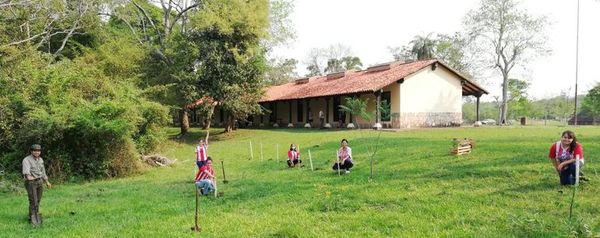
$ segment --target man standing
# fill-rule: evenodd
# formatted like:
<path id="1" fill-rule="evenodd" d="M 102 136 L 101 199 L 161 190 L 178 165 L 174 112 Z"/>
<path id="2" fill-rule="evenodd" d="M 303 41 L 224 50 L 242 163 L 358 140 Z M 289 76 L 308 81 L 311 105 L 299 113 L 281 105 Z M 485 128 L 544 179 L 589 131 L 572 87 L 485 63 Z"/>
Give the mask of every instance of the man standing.
<path id="1" fill-rule="evenodd" d="M 321 109 L 319 112 L 320 126 L 320 128 L 324 128 L 325 122 L 325 115 L 323 111 Z"/>
<path id="2" fill-rule="evenodd" d="M 43 192 L 43 183 L 45 182 L 48 188 L 51 188 L 52 186 L 48 179 L 44 165 L 43 160 L 40 156 L 42 148 L 39 144 L 33 144 L 30 148 L 31 154 L 23 159 L 22 164 L 22 171 L 25 181 L 25 187 L 28 193 L 29 207 L 29 217 L 31 224 L 38 225 L 42 223 L 39 213 L 39 204 L 40 204 Z"/>
<path id="3" fill-rule="evenodd" d="M 208 137 L 207 135 L 206 139 L 200 139 L 198 144 L 195 150 L 196 158 L 196 163 L 199 169 L 201 168 L 206 164 L 208 156 L 207 153 L 208 141 Z"/>

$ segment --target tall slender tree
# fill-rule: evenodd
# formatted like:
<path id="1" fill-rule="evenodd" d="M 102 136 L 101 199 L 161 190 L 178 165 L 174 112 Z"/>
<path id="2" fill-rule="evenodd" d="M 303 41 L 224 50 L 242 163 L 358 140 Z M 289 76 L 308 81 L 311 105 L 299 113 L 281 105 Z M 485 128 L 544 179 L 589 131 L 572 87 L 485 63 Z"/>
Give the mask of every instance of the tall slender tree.
<path id="1" fill-rule="evenodd" d="M 471 43 L 470 48 L 471 52 L 479 57 L 478 67 L 485 69 L 493 68 L 499 71 L 502 77 L 502 94 L 500 116 L 500 124 L 506 124 L 508 108 L 508 80 L 515 66 L 522 66 L 527 63 L 529 59 L 536 56 L 545 55 L 549 53 L 546 46 L 547 39 L 543 31 L 549 23 L 545 16 L 536 17 L 519 8 L 515 0 L 482 0 L 479 8 L 469 12 L 464 20 L 464 24 L 469 34 Z"/>

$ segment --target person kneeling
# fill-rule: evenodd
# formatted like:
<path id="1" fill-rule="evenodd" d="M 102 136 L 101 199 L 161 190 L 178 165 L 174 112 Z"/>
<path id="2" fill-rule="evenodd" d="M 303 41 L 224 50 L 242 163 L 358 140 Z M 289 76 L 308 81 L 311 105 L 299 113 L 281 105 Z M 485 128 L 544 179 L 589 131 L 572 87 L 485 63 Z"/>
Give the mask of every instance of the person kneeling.
<path id="1" fill-rule="evenodd" d="M 197 188 L 200 189 L 202 195 L 207 195 L 215 189 L 216 178 L 214 175 L 214 171 L 212 165 L 212 160 L 209 156 L 204 166 L 201 167 L 198 171 L 195 178 L 195 183 Z"/>
<path id="2" fill-rule="evenodd" d="M 348 147 L 348 142 L 346 139 L 342 139 L 341 144 L 341 146 L 337 153 L 337 159 L 336 163 L 332 167 L 334 171 L 343 170 L 345 170 L 345 173 L 350 173 L 350 168 L 354 167 L 353 166 L 352 155 L 352 151 L 350 147 Z"/>
<path id="3" fill-rule="evenodd" d="M 290 145 L 290 149 L 288 152 L 288 159 L 287 161 L 288 167 L 294 167 L 296 164 L 301 163 L 300 157 L 300 153 L 297 150 L 295 145 L 293 144 Z"/>
<path id="4" fill-rule="evenodd" d="M 563 132 L 560 140 L 551 146 L 547 157 L 552 161 L 556 171 L 557 171 L 560 178 L 560 183 L 563 185 L 572 185 L 576 183 L 577 167 L 579 167 L 580 176 L 584 163 L 583 147 L 578 142 L 574 132 L 568 130 Z M 586 181 L 587 179 L 580 177 L 580 179 Z"/>

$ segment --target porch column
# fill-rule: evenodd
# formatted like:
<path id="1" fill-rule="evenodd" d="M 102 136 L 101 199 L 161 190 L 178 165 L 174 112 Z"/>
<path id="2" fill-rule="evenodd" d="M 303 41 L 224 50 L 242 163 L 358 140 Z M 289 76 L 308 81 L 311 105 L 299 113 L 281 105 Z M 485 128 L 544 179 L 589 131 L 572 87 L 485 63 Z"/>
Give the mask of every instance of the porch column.
<path id="1" fill-rule="evenodd" d="M 277 106 L 278 102 L 274 101 L 276 102 L 272 102 L 272 115 L 273 123 L 273 127 L 279 127 L 279 125 L 277 119 L 278 119 L 277 116 L 278 115 L 277 112 Z"/>
<path id="2" fill-rule="evenodd" d="M 305 99 L 304 101 L 303 99 L 304 107 L 306 112 L 305 117 L 306 122 L 304 126 L 306 128 L 311 128 L 312 126 L 310 120 L 311 119 L 312 119 L 310 115 L 311 111 L 310 113 L 309 100 L 311 99 Z"/>
<path id="3" fill-rule="evenodd" d="M 376 122 L 374 126 L 373 127 L 374 129 L 379 130 L 382 128 L 381 121 L 381 112 L 380 108 L 381 104 L 381 90 L 379 90 L 374 93 L 376 97 Z"/>
<path id="4" fill-rule="evenodd" d="M 349 122 L 347 126 L 346 127 L 350 129 L 355 128 L 355 126 L 353 122 L 353 113 L 351 112 L 349 112 Z M 354 100 L 359 97 L 357 95 L 351 95 L 353 96 L 349 96 Z"/>
<path id="5" fill-rule="evenodd" d="M 480 121 L 480 100 L 481 94 L 477 94 L 479 95 L 476 95 L 476 121 Z"/>
<path id="6" fill-rule="evenodd" d="M 327 128 L 331 128 L 331 125 L 329 123 L 329 104 L 330 98 L 325 98 L 326 105 L 325 116 L 325 123 L 324 127 Z"/>

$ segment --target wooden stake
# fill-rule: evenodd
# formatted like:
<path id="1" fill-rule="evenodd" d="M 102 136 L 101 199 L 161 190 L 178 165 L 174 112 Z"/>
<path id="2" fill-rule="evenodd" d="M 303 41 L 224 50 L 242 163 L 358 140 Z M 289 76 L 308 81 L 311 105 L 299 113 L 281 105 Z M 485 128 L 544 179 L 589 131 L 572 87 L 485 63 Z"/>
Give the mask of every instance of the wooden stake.
<path id="1" fill-rule="evenodd" d="M 253 159 L 253 150 L 251 140 L 249 143 L 250 147 L 250 151 L 251 159 Z"/>
<path id="2" fill-rule="evenodd" d="M 311 171 L 314 171 L 312 159 L 310 149 L 308 151 L 309 162 L 310 160 Z"/>

